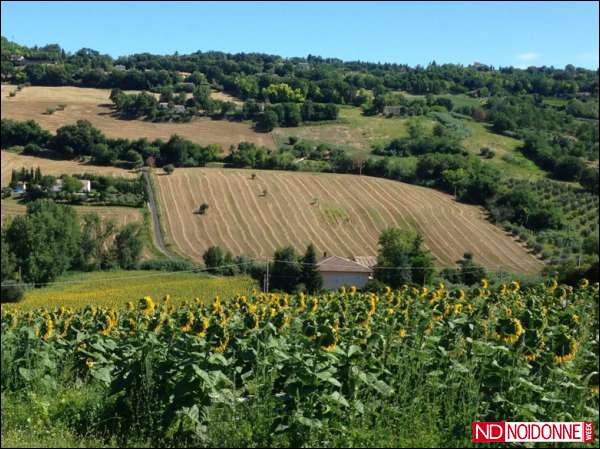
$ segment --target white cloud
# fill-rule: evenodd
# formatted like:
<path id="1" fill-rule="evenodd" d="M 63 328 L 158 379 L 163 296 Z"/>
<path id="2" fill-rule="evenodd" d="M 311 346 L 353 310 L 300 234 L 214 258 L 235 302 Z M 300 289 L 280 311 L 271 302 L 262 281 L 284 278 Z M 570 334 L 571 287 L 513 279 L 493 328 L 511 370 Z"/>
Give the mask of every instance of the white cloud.
<path id="1" fill-rule="evenodd" d="M 531 61 L 537 59 L 541 56 L 539 53 L 531 52 L 523 52 L 525 53 L 520 53 L 516 55 L 517 59 L 521 60 L 522 61 Z"/>

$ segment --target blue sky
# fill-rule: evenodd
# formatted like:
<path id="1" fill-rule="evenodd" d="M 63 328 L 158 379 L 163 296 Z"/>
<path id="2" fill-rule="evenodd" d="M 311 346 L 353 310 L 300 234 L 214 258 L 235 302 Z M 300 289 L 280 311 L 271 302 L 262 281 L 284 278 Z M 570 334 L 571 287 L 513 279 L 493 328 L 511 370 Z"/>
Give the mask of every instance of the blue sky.
<path id="1" fill-rule="evenodd" d="M 291 56 L 317 55 L 352 60 L 405 63 L 412 66 L 432 62 L 469 64 L 476 61 L 499 66 L 553 65 L 558 68 L 568 64 L 596 69 L 598 64 L 599 19 L 598 2 L 380 2 L 99 2 L 3 2 L 1 8 L 2 35 L 25 45 L 57 43 L 70 52 L 86 46 L 114 56 L 143 52 L 166 54 L 214 50 L 229 52 L 258 52 Z"/>

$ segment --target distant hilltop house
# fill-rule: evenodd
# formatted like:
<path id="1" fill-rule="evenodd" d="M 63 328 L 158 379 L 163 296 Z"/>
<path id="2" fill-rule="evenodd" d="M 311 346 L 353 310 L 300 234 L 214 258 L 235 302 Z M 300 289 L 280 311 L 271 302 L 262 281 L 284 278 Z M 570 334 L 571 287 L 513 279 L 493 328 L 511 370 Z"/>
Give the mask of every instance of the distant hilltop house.
<path id="1" fill-rule="evenodd" d="M 189 72 L 179 71 L 175 72 L 182 78 L 184 79 L 190 76 L 192 74 Z"/>
<path id="2" fill-rule="evenodd" d="M 82 187 L 80 190 L 81 193 L 87 193 L 91 192 L 91 182 L 90 180 L 80 179 L 81 183 L 82 183 Z M 64 186 L 64 183 L 62 179 L 57 179 L 54 184 L 51 188 L 50 190 L 53 192 L 61 192 Z"/>
<path id="3" fill-rule="evenodd" d="M 302 70 L 309 70 L 310 68 L 310 64 L 306 62 L 302 62 L 298 63 L 298 68 Z"/>
<path id="4" fill-rule="evenodd" d="M 383 113 L 383 114 L 387 116 L 400 115 L 402 111 L 402 106 L 384 106 Z"/>
<path id="5" fill-rule="evenodd" d="M 10 56 L 10 60 L 14 62 L 23 62 L 25 59 L 25 57 L 21 55 L 18 55 L 14 54 Z"/>
<path id="6" fill-rule="evenodd" d="M 174 112 L 179 113 L 185 113 L 186 109 L 187 108 L 183 105 L 174 105 Z"/>
<path id="7" fill-rule="evenodd" d="M 159 108 L 162 109 L 168 109 L 169 105 L 168 102 L 159 102 L 158 105 Z"/>
<path id="8" fill-rule="evenodd" d="M 342 286 L 354 286 L 361 288 L 372 278 L 373 270 L 372 268 L 352 260 L 337 256 L 330 256 L 323 259 L 317 263 L 317 270 L 321 273 L 323 280 L 323 289 L 336 289 Z"/>
<path id="9" fill-rule="evenodd" d="M 120 71 L 125 71 L 126 69 L 127 68 L 123 65 L 115 65 L 114 68 L 115 70 Z"/>

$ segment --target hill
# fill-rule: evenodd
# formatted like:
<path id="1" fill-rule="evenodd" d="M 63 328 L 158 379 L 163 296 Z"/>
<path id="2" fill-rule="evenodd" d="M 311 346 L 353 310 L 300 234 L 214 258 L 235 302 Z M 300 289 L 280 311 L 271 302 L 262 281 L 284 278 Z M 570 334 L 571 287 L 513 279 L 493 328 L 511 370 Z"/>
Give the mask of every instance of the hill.
<path id="1" fill-rule="evenodd" d="M 200 261 L 204 251 L 211 245 L 219 245 L 237 255 L 243 254 L 257 258 L 270 256 L 277 247 L 288 244 L 302 250 L 312 241 L 319 252 L 344 256 L 376 255 L 380 231 L 391 226 L 419 230 L 440 266 L 453 266 L 466 250 L 472 252 L 478 261 L 494 271 L 500 269 L 530 273 L 539 271 L 543 264 L 512 238 L 486 220 L 482 208 L 456 202 L 452 197 L 434 190 L 398 182 L 365 176 L 251 170 L 191 168 L 179 168 L 171 175 L 156 176 L 164 223 L 171 239 L 180 253 Z M 194 213 L 203 202 L 210 207 L 204 216 Z"/>
<path id="2" fill-rule="evenodd" d="M 110 89 L 81 88 L 68 86 L 55 87 L 39 86 L 30 86 L 22 89 L 13 98 L 9 94 L 17 88 L 10 85 L 2 85 L 1 94 L 2 118 L 9 118 L 17 120 L 35 120 L 44 128 L 53 131 L 64 125 L 71 124 L 81 119 L 86 119 L 108 136 L 114 138 L 120 137 L 131 139 L 145 137 L 151 140 L 158 138 L 166 140 L 173 134 L 177 134 L 199 144 L 220 144 L 225 151 L 231 145 L 246 141 L 269 147 L 274 147 L 273 139 L 269 133 L 256 133 L 248 124 L 223 120 L 213 120 L 206 118 L 198 118 L 189 123 L 156 123 L 139 120 L 122 120 L 112 116 Z M 52 114 L 44 114 L 48 108 L 55 108 L 61 104 L 66 106 L 62 111 L 58 110 Z"/>

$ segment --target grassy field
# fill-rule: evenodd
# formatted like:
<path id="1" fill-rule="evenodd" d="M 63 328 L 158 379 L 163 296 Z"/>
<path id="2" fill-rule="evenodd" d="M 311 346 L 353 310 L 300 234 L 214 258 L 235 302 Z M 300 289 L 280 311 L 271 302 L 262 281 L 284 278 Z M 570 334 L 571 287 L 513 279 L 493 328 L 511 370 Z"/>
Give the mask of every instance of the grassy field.
<path id="1" fill-rule="evenodd" d="M 252 130 L 249 124 L 232 122 L 224 120 L 196 119 L 189 123 L 155 123 L 138 120 L 121 120 L 114 117 L 109 98 L 110 90 L 72 87 L 49 87 L 33 86 L 27 87 L 18 92 L 15 97 L 9 97 L 9 93 L 15 90 L 15 85 L 1 85 L 1 117 L 22 120 L 33 119 L 45 128 L 53 131 L 62 126 L 73 123 L 81 119 L 89 120 L 93 125 L 110 137 L 138 138 L 142 137 L 167 139 L 174 133 L 200 144 L 220 144 L 225 151 L 233 144 L 237 144 L 243 140 L 271 147 L 275 146 L 270 133 L 257 133 Z M 50 115 L 44 114 L 47 109 L 56 107 L 60 104 L 67 105 L 63 111 L 57 111 Z"/>
<path id="2" fill-rule="evenodd" d="M 523 154 L 517 148 L 522 145 L 522 141 L 509 137 L 497 134 L 490 131 L 488 125 L 470 120 L 461 119 L 460 121 L 469 131 L 470 135 L 462 141 L 463 146 L 473 154 L 478 155 L 482 147 L 488 147 L 496 153 L 493 159 L 482 159 L 487 163 L 491 164 L 495 166 L 506 174 L 518 178 L 525 178 L 538 179 L 544 177 L 545 172 L 541 169 L 533 162 L 523 156 Z"/>
<path id="3" fill-rule="evenodd" d="M 407 118 L 387 118 L 379 116 L 364 116 L 359 108 L 348 106 L 341 106 L 338 121 L 339 122 L 286 128 L 276 128 L 273 132 L 275 140 L 279 144 L 287 143 L 289 137 L 294 136 L 314 144 L 324 143 L 334 146 L 345 148 L 350 154 L 356 154 L 369 155 L 374 144 L 385 143 L 392 139 L 407 136 Z M 425 129 L 431 129 L 436 122 L 426 117 L 416 118 L 424 124 Z"/>
<path id="4" fill-rule="evenodd" d="M 216 296 L 230 297 L 238 293 L 249 294 L 257 285 L 251 278 L 241 277 L 213 278 L 201 273 L 149 271 L 114 271 L 67 274 L 57 279 L 56 283 L 47 287 L 31 289 L 26 292 L 24 300 L 17 305 L 3 304 L 2 308 L 17 308 L 23 310 L 30 310 L 39 307 L 53 308 L 62 306 L 76 308 L 90 304 L 109 307 L 114 306 L 122 307 L 129 301 L 135 302 L 145 296 L 150 296 L 157 301 L 169 294 L 176 303 L 197 298 L 210 301 Z"/>
<path id="5" fill-rule="evenodd" d="M 376 255 L 379 232 L 390 226 L 419 230 L 440 266 L 451 266 L 467 251 L 472 251 L 477 261 L 494 270 L 502 269 L 527 273 L 539 271 L 543 264 L 504 232 L 487 221 L 481 208 L 455 202 L 452 197 L 434 190 L 389 180 L 364 176 L 272 171 L 194 168 L 178 168 L 171 176 L 159 174 L 155 178 L 165 226 L 170 239 L 180 253 L 199 261 L 208 246 L 219 245 L 237 255 L 243 254 L 256 257 L 271 257 L 277 247 L 290 244 L 302 251 L 311 242 L 316 246 L 318 254 L 327 253 L 343 256 Z M 195 211 L 204 201 L 210 206 L 205 215 L 197 215 Z M 256 179 L 251 179 L 251 173 L 256 173 Z M 261 195 L 266 188 L 267 196 Z"/>
<path id="6" fill-rule="evenodd" d="M 364 116 L 359 108 L 344 105 L 340 110 L 338 122 L 318 125 L 309 125 L 291 128 L 276 128 L 273 132 L 276 143 L 280 146 L 288 142 L 289 137 L 293 136 L 315 145 L 322 143 L 345 149 L 352 155 L 370 156 L 373 145 L 388 143 L 391 139 L 406 137 L 409 118 L 373 116 Z M 523 143 L 519 140 L 493 133 L 487 125 L 470 120 L 456 118 L 458 122 L 465 127 L 469 135 L 461 141 L 465 148 L 477 156 L 481 148 L 488 147 L 495 151 L 496 155 L 493 159 L 484 159 L 485 163 L 492 164 L 509 175 L 520 178 L 531 177 L 537 179 L 544 176 L 544 171 L 523 156 L 517 148 Z M 472 106 L 480 104 L 480 100 L 464 95 L 446 95 L 441 97 L 452 98 L 456 106 Z M 410 118 L 421 122 L 426 130 L 430 131 L 437 122 L 434 118 L 423 116 Z"/>

